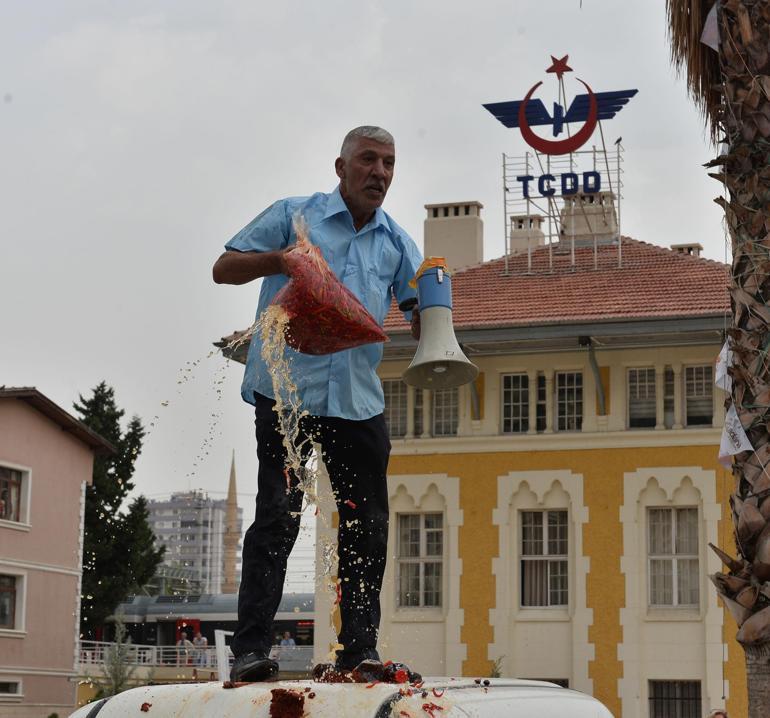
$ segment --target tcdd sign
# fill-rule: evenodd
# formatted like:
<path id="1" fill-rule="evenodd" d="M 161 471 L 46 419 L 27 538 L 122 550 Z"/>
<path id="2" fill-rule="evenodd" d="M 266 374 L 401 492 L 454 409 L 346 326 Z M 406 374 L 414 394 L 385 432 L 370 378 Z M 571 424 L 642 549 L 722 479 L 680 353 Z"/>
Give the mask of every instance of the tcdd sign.
<path id="1" fill-rule="evenodd" d="M 578 174 L 570 172 L 560 174 L 561 195 L 573 195 L 579 192 L 588 193 L 595 193 L 601 191 L 601 175 L 595 171 L 587 171 L 582 173 L 582 187 Z M 541 196 L 548 197 L 555 195 L 557 190 L 551 185 L 556 182 L 556 177 L 551 174 L 544 174 L 536 178 L 531 175 L 516 176 L 516 181 L 522 183 L 523 196 L 527 198 L 531 197 L 529 187 L 531 182 L 537 179 L 537 190 Z"/>

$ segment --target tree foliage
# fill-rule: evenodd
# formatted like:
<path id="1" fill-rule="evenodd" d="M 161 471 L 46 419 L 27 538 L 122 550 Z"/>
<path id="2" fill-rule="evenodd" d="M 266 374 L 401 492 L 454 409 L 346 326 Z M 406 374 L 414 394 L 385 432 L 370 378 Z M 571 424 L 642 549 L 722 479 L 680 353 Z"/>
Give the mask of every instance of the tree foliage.
<path id="1" fill-rule="evenodd" d="M 115 617 L 114 627 L 115 631 L 114 641 L 105 654 L 103 662 L 103 668 L 105 679 L 105 684 L 101 693 L 105 696 L 113 696 L 127 689 L 137 666 L 132 659 L 130 638 L 128 638 L 123 614 L 119 612 Z"/>
<path id="2" fill-rule="evenodd" d="M 125 412 L 116 405 L 113 389 L 101 381 L 86 399 L 81 395 L 74 407 L 82 422 L 114 445 L 115 454 L 95 456 L 92 485 L 86 489 L 81 618 L 81 632 L 84 637 L 93 638 L 96 630 L 130 592 L 149 581 L 163 557 L 164 548 L 155 549 L 153 533 L 149 525 L 146 499 L 142 496 L 134 498 L 126 511 L 121 510 L 129 492 L 133 489 L 132 478 L 136 462 L 141 452 L 144 430 L 138 416 L 132 417 L 124 431 L 120 424 Z"/>

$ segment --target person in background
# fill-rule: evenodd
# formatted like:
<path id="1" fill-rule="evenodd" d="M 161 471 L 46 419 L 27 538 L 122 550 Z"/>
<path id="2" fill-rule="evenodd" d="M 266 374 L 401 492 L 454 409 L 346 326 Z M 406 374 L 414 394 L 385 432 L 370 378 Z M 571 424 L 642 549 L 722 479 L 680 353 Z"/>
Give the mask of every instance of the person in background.
<path id="1" fill-rule="evenodd" d="M 726 709 L 714 709 L 708 714 L 706 718 L 728 718 L 728 715 Z"/>
<path id="2" fill-rule="evenodd" d="M 192 642 L 188 638 L 188 634 L 184 631 L 182 631 L 179 638 L 176 643 L 177 651 L 177 665 L 189 665 L 191 653 L 194 648 Z"/>
<path id="3" fill-rule="evenodd" d="M 370 344 L 320 357 L 287 350 L 303 411 L 307 412 L 300 425 L 303 435 L 321 444 L 339 515 L 338 541 L 341 631 L 334 669 L 345 672 L 371 663 L 382 667 L 376 647 L 380 620 L 380 592 L 385 568 L 389 513 L 386 475 L 391 445 L 384 417 L 384 393 L 376 371 L 383 354 L 382 344 Z M 423 260 L 412 238 L 381 208 L 394 175 L 395 151 L 393 136 L 382 128 L 364 125 L 348 132 L 334 166 L 340 184 L 331 192 L 278 200 L 233 237 L 213 267 L 214 282 L 240 285 L 263 277 L 257 312 L 260 316 L 289 278 L 286 254 L 297 240 L 291 224 L 294 214 L 303 215 L 310 229 L 310 238 L 337 277 L 357 297 L 381 326 L 393 300 L 407 308 L 417 296 L 410 284 Z M 244 400 L 254 405 L 259 468 L 255 519 L 244 538 L 237 627 L 231 644 L 235 659 L 231 672 L 231 681 L 263 681 L 277 674 L 278 664 L 269 657 L 272 623 L 282 594 L 287 560 L 298 534 L 303 496 L 296 475 L 284 476 L 286 454 L 277 422 L 270 374 L 261 356 L 261 339 L 258 331 L 251 339 L 241 392 Z M 406 311 L 404 315 L 418 333 L 418 312 Z"/>
<path id="4" fill-rule="evenodd" d="M 198 666 L 205 666 L 207 662 L 207 652 L 208 642 L 207 638 L 202 635 L 200 631 L 197 631 L 192 642 L 194 647 L 195 663 Z"/>
<path id="5" fill-rule="evenodd" d="M 279 644 L 282 646 L 295 646 L 296 644 L 294 639 L 289 631 L 285 631 L 282 639 Z"/>

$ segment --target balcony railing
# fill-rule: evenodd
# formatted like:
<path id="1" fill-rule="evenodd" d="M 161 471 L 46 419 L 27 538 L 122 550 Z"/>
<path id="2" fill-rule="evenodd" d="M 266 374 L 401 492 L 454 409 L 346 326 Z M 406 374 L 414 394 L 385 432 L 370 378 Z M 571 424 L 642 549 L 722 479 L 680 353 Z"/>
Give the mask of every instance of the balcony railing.
<path id="1" fill-rule="evenodd" d="M 225 678 L 233 659 L 229 645 L 225 645 L 223 635 L 220 646 L 210 646 L 203 648 L 187 648 L 171 645 L 158 646 L 128 643 L 124 645 L 126 663 L 139 667 L 185 667 L 218 670 Z M 313 653 L 313 646 L 273 646 L 269 656 L 278 662 L 280 671 L 290 673 L 303 673 L 312 669 Z M 79 668 L 82 673 L 102 666 L 113 658 L 116 643 L 84 640 L 79 642 Z"/>
<path id="2" fill-rule="evenodd" d="M 150 667 L 171 666 L 216 667 L 216 647 L 194 648 L 187 649 L 175 646 L 158 646 L 128 643 L 123 646 L 126 653 L 126 663 Z M 103 664 L 112 659 L 116 647 L 116 643 L 82 640 L 79 647 L 79 662 L 82 667 Z M 228 655 L 232 656 L 228 646 Z"/>

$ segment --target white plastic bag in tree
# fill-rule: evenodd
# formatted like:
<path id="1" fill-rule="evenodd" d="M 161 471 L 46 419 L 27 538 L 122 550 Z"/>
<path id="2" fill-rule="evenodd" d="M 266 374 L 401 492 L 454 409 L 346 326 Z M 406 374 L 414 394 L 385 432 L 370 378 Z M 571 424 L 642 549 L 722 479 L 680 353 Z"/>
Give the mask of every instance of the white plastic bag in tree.
<path id="1" fill-rule="evenodd" d="M 727 341 L 725 342 L 716 361 L 715 384 L 726 392 L 731 392 L 732 388 L 732 378 L 728 372 L 728 368 L 732 365 L 733 357 L 733 353 L 728 347 Z"/>
<path id="2" fill-rule="evenodd" d="M 734 455 L 743 451 L 753 451 L 753 447 L 750 442 L 745 432 L 737 414 L 736 408 L 732 404 L 726 414 L 720 445 L 719 454 L 718 458 L 720 463 L 728 469 L 731 464 L 731 457 Z"/>

